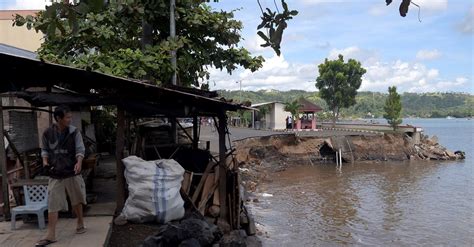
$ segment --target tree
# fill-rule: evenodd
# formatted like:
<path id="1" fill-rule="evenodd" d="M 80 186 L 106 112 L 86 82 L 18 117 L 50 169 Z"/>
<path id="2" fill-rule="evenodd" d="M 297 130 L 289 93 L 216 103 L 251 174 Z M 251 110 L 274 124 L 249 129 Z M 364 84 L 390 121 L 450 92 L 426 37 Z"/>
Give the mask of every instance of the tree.
<path id="1" fill-rule="evenodd" d="M 324 63 L 323 63 L 318 66 L 319 70 L 319 75 L 316 81 L 316 86 L 319 90 L 320 97 L 324 99 L 326 102 L 330 111 L 332 111 L 333 126 L 338 119 L 341 108 L 346 108 L 356 104 L 356 99 L 357 91 L 360 87 L 362 81 L 361 77 L 365 74 L 366 70 L 361 67 L 361 63 L 353 59 L 349 59 L 348 63 L 345 63 L 342 55 L 339 55 L 339 58 L 335 60 L 329 60 L 326 58 Z"/>
<path id="2" fill-rule="evenodd" d="M 277 9 L 274 13 L 268 7 L 266 12 L 264 12 L 259 0 L 256 0 L 259 6 L 262 13 L 262 21 L 257 28 L 258 29 L 267 28 L 267 34 L 265 35 L 261 30 L 256 33 L 266 42 L 260 46 L 265 47 L 272 47 L 276 54 L 280 57 L 280 46 L 282 39 L 283 32 L 287 27 L 287 21 L 291 20 L 291 19 L 299 13 L 295 10 L 289 10 L 287 5 L 284 0 L 281 1 L 283 9 L 283 11 L 281 14 L 274 0 L 274 2 Z"/>
<path id="3" fill-rule="evenodd" d="M 411 3 L 419 8 L 420 8 L 419 5 L 418 5 L 414 3 L 410 0 L 402 0 L 400 5 L 399 8 L 400 15 L 403 17 L 406 17 L 406 15 L 408 12 L 408 10 Z M 386 0 L 386 4 L 387 6 L 391 4 L 393 0 Z"/>
<path id="4" fill-rule="evenodd" d="M 295 101 L 285 103 L 285 105 L 284 110 L 291 113 L 291 117 L 293 121 L 291 122 L 295 123 L 295 116 L 296 118 L 299 112 L 299 107 L 300 109 L 301 105 L 298 100 L 293 100 Z"/>
<path id="5" fill-rule="evenodd" d="M 402 123 L 401 114 L 402 107 L 401 100 L 401 96 L 397 93 L 396 88 L 395 86 L 388 88 L 389 94 L 387 99 L 386 100 L 384 109 L 385 111 L 384 118 L 388 120 L 386 121 L 392 126 L 395 131 L 397 127 L 397 126 Z"/>
<path id="6" fill-rule="evenodd" d="M 255 71 L 261 67 L 264 60 L 261 56 L 253 57 L 248 50 L 237 46 L 241 38 L 242 23 L 234 19 L 234 12 L 214 11 L 201 0 L 181 0 L 176 2 L 176 39 L 169 38 L 169 1 L 122 0 L 118 1 L 85 0 L 78 3 L 54 2 L 36 16 L 16 16 L 14 24 L 20 26 L 25 25 L 45 34 L 45 41 L 38 50 L 39 56 L 43 60 L 101 72 L 118 76 L 139 79 L 146 79 L 155 84 L 165 84 L 169 82 L 173 72 L 170 61 L 170 51 L 177 50 L 177 71 L 179 84 L 185 86 L 192 84 L 197 85 L 199 81 L 209 77 L 208 67 L 212 66 L 230 73 L 239 66 Z M 144 22 L 151 26 L 151 36 L 144 35 Z M 141 46 L 145 38 L 151 40 L 151 45 Z"/>

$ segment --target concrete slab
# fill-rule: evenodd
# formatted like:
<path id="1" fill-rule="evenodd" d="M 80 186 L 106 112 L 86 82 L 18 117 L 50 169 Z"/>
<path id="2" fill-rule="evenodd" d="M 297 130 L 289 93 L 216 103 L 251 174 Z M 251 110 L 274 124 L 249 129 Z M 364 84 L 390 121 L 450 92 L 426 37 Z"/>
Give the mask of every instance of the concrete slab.
<path id="1" fill-rule="evenodd" d="M 112 222 L 112 216 L 101 216 L 99 217 L 85 217 L 85 223 L 88 230 L 85 234 L 75 234 L 76 223 L 76 219 L 60 219 L 58 223 L 56 233 L 58 242 L 49 246 L 62 246 L 66 247 L 73 246 L 103 246 Z M 17 222 L 17 230 L 10 230 L 10 222 L 0 222 L 0 246 L 4 247 L 13 246 L 34 246 L 37 241 L 46 235 L 46 230 L 42 230 L 38 229 L 37 224 L 30 223 L 24 224 L 21 220 Z"/>

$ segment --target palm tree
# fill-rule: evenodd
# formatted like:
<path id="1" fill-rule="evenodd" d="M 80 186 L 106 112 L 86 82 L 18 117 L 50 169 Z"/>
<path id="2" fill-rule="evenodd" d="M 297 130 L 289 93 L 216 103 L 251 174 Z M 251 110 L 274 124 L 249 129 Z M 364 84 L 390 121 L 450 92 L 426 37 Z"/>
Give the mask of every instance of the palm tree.
<path id="1" fill-rule="evenodd" d="M 299 111 L 299 109 L 302 105 L 300 104 L 298 100 L 293 100 L 295 101 L 285 103 L 285 105 L 284 110 L 291 113 L 292 123 L 295 123 L 295 116 L 297 116 Z M 293 124 L 292 128 L 294 126 Z"/>

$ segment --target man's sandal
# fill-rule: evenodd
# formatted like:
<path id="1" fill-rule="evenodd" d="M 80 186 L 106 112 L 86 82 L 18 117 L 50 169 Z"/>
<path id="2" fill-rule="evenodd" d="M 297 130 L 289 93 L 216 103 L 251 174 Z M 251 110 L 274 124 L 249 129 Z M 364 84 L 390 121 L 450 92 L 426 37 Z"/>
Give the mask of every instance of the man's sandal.
<path id="1" fill-rule="evenodd" d="M 85 226 L 81 226 L 83 227 L 78 227 L 76 230 L 76 234 L 82 234 L 86 232 L 87 231 Z"/>
<path id="2" fill-rule="evenodd" d="M 35 246 L 37 247 L 41 247 L 49 245 L 58 241 L 46 239 L 41 239 L 43 240 L 38 241 Z"/>

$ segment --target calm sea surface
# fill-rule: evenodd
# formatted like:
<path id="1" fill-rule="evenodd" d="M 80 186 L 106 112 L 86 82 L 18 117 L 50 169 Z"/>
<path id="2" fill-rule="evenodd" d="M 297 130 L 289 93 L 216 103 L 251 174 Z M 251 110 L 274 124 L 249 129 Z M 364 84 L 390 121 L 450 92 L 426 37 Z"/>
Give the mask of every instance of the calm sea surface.
<path id="1" fill-rule="evenodd" d="M 294 167 L 273 176 L 273 181 L 263 184 L 259 187 L 260 203 L 251 203 L 250 207 L 255 217 L 258 228 L 267 233 L 262 236 L 265 246 L 334 246 L 347 245 L 370 246 L 474 246 L 474 174 L 473 149 L 474 120 L 460 119 L 405 119 L 404 124 L 410 124 L 424 128 L 426 134 L 437 135 L 441 144 L 451 150 L 464 150 L 467 154 L 467 159 L 463 161 L 449 162 L 409 162 L 344 165 L 340 174 L 332 164 Z"/>

